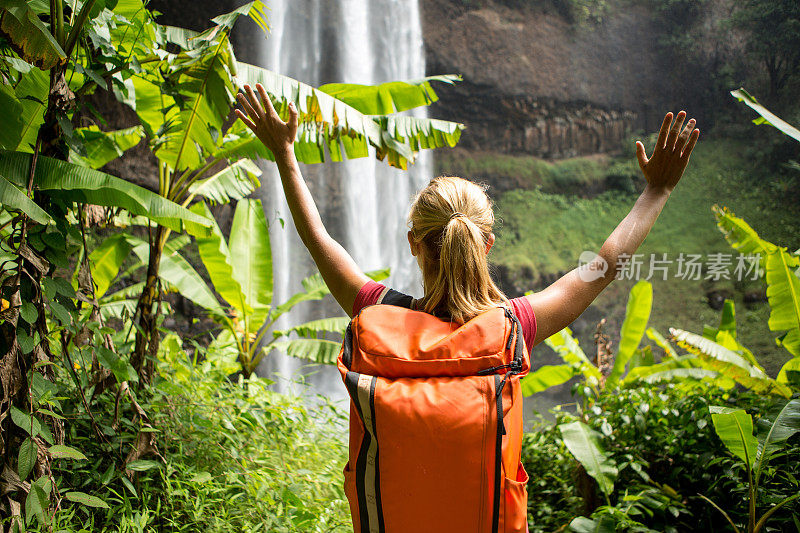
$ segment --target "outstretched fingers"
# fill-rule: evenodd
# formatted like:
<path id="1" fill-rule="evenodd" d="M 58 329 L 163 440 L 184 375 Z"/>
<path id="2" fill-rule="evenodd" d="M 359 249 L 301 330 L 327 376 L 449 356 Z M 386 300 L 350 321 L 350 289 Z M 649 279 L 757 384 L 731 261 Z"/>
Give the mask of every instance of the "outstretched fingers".
<path id="1" fill-rule="evenodd" d="M 680 134 L 676 143 L 675 148 L 675 152 L 681 153 L 692 132 L 694 129 L 696 123 L 695 119 L 691 118 L 687 123 L 683 130 Z"/>
<path id="2" fill-rule="evenodd" d="M 256 118 L 259 120 L 264 120 L 266 117 L 266 112 L 261 104 L 252 87 L 248 85 L 245 85 L 244 88 L 246 92 L 248 100 L 251 106 L 256 112 Z"/>
<path id="3" fill-rule="evenodd" d="M 261 98 L 261 101 L 264 105 L 267 111 L 266 111 L 272 119 L 277 121 L 283 123 L 280 118 L 273 105 L 272 102 L 263 86 L 260 83 L 256 85 L 256 89 L 257 89 Z"/>
<path id="4" fill-rule="evenodd" d="M 673 114 L 669 111 L 665 116 L 662 124 L 656 144 L 655 148 L 656 150 L 663 149 L 665 146 L 671 122 L 672 124 Z"/>
<path id="5" fill-rule="evenodd" d="M 644 172 L 645 167 L 649 161 L 648 156 L 647 158 L 644 145 L 640 141 L 636 141 L 636 151 L 637 159 L 640 167 Z"/>
<path id="6" fill-rule="evenodd" d="M 239 108 L 235 109 L 236 114 L 245 124 L 250 129 L 255 132 L 256 128 L 256 124 L 246 116 L 244 112 L 242 112 Z"/>
<path id="7" fill-rule="evenodd" d="M 237 99 L 239 103 L 245 111 L 250 118 L 252 123 L 254 120 L 258 120 L 259 116 L 253 108 L 245 94 L 241 93 L 237 93 Z"/>
<path id="8" fill-rule="evenodd" d="M 694 129 L 691 133 L 680 157 L 687 162 L 699 137 L 700 131 L 699 129 Z"/>
<path id="9" fill-rule="evenodd" d="M 289 117 L 287 123 L 289 127 L 290 131 L 290 135 L 293 139 L 296 135 L 298 127 L 298 112 L 293 102 L 290 102 L 288 106 L 289 112 Z"/>
<path id="10" fill-rule="evenodd" d="M 683 126 L 684 118 L 685 120 L 686 115 L 685 111 L 680 111 L 677 116 L 669 132 L 666 143 L 666 150 L 674 150 L 676 142 Z"/>

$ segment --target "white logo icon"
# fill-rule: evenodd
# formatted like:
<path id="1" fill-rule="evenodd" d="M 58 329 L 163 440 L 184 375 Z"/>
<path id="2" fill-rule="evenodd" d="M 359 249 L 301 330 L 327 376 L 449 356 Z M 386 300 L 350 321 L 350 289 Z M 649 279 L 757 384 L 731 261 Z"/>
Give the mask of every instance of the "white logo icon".
<path id="1" fill-rule="evenodd" d="M 608 269 L 608 264 L 606 260 L 594 252 L 590 251 L 583 251 L 580 255 L 578 261 L 578 275 L 581 280 L 588 283 L 596 280 L 604 276 Z"/>

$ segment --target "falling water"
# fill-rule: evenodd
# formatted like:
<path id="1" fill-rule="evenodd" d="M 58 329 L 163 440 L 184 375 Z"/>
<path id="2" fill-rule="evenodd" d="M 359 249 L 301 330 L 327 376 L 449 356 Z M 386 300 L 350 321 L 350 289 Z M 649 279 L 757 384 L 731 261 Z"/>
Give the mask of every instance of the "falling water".
<path id="1" fill-rule="evenodd" d="M 332 82 L 375 84 L 391 81 L 421 78 L 425 73 L 418 0 L 274 0 L 270 5 L 271 36 L 263 45 L 259 64 L 314 86 Z M 365 272 L 390 266 L 392 274 L 386 283 L 399 290 L 417 295 L 421 290 L 420 276 L 406 241 L 406 218 L 409 201 L 414 192 L 432 176 L 431 158 L 423 154 L 409 172 L 401 172 L 377 160 L 373 157 L 320 165 L 301 165 L 303 174 L 316 201 L 327 229 L 350 253 Z M 267 163 L 260 191 L 271 230 L 275 292 L 275 302 L 281 302 L 301 289 L 301 280 L 316 271 L 308 253 L 297 236 L 274 164 Z M 303 373 L 315 392 L 340 398 L 343 394 L 335 367 L 305 367 Z M 283 327 L 326 316 L 340 316 L 345 313 L 333 302 L 299 304 L 278 326 Z M 259 374 L 292 378 L 306 362 L 273 353 L 262 364 Z M 425 117 L 424 109 L 414 110 L 414 116 Z M 286 389 L 286 380 L 280 379 L 281 389 Z"/>

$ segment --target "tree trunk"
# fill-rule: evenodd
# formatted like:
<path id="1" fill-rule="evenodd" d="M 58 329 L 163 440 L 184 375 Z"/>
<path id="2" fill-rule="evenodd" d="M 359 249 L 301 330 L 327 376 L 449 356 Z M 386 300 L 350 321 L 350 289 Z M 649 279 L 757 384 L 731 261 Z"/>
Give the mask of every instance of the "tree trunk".
<path id="1" fill-rule="evenodd" d="M 160 340 L 157 328 L 158 310 L 160 302 L 159 272 L 160 262 L 163 250 L 163 240 L 165 229 L 161 226 L 157 226 L 155 233 L 150 235 L 148 265 L 145 285 L 138 301 L 135 316 L 137 328 L 133 353 L 131 357 L 131 363 L 138 373 L 140 385 L 150 384 L 154 370 L 154 362 L 157 355 Z"/>
<path id="2" fill-rule="evenodd" d="M 32 411 L 31 399 L 29 395 L 28 372 L 33 371 L 38 372 L 47 380 L 52 382 L 55 378 L 50 364 L 43 364 L 36 367 L 37 363 L 49 363 L 53 361 L 53 355 L 49 346 L 45 304 L 41 289 L 42 278 L 51 275 L 54 269 L 49 262 L 26 244 L 28 229 L 33 222 L 24 217 L 21 224 L 18 243 L 19 264 L 17 274 L 2 281 L 4 298 L 9 304 L 1 315 L 4 320 L 0 333 L 0 346 L 4 355 L 0 361 L 0 413 L 4 414 L 13 406 L 27 413 Z M 64 116 L 73 104 L 74 95 L 69 89 L 65 76 L 66 65 L 60 65 L 50 70 L 50 87 L 43 125 L 39 129 L 35 151 L 31 165 L 27 191 L 30 197 L 35 191 L 35 168 L 39 154 L 66 161 L 67 152 L 63 138 L 63 133 L 57 117 Z M 27 436 L 26 432 L 15 426 L 7 418 L 0 437 L 5 465 L 11 465 L 16 459 L 16 452 Z M 19 307 L 26 302 L 33 303 L 38 315 L 33 324 L 19 325 Z M 44 421 L 49 425 L 55 443 L 63 444 L 64 428 L 61 419 L 44 415 Z M 25 354 L 18 341 L 18 333 L 21 329 L 29 338 L 39 337 L 39 342 Z M 49 462 L 37 458 L 35 469 L 38 475 L 50 475 Z"/>

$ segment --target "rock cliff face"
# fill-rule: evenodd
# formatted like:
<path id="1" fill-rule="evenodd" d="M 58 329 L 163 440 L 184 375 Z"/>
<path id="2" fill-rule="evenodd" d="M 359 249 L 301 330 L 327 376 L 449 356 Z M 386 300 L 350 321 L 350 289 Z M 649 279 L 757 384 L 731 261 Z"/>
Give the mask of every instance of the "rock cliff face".
<path id="1" fill-rule="evenodd" d="M 421 0 L 428 73 L 460 73 L 465 80 L 454 88 L 442 88 L 439 102 L 432 107 L 432 115 L 463 122 L 469 127 L 462 138 L 462 146 L 511 153 L 523 153 L 548 158 L 559 158 L 614 151 L 633 129 L 652 131 L 659 125 L 664 112 L 678 106 L 699 117 L 702 111 L 686 87 L 697 82 L 675 76 L 680 71 L 660 49 L 658 43 L 659 28 L 654 27 L 649 11 L 630 2 L 609 2 L 610 8 L 600 23 L 571 24 L 558 15 L 544 12 L 539 2 L 511 9 L 497 0 Z"/>
<path id="2" fill-rule="evenodd" d="M 607 108 L 591 102 L 561 101 L 551 98 L 543 98 L 530 95 L 499 95 L 491 90 L 487 93 L 477 89 L 468 94 L 462 92 L 472 84 L 463 84 L 458 95 L 451 92 L 443 95 L 437 109 L 442 115 L 465 122 L 468 128 L 459 145 L 464 148 L 493 151 L 511 154 L 527 154 L 549 159 L 556 159 L 617 151 L 629 132 L 637 126 L 638 114 L 632 111 Z"/>

